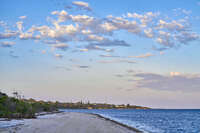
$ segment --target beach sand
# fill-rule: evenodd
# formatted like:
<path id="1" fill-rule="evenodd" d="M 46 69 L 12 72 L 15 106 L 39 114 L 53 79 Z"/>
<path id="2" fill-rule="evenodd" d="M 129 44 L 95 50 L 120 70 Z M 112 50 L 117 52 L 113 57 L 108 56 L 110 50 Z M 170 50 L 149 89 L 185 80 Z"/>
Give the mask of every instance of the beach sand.
<path id="1" fill-rule="evenodd" d="M 46 117 L 40 117 L 37 119 L 26 120 L 24 124 L 19 126 L 13 127 L 8 128 L 1 131 L 0 132 L 3 133 L 134 133 L 138 132 L 137 130 L 126 126 L 111 120 L 105 118 L 98 115 L 90 114 L 66 112 L 64 113 L 60 113 L 52 116 Z"/>

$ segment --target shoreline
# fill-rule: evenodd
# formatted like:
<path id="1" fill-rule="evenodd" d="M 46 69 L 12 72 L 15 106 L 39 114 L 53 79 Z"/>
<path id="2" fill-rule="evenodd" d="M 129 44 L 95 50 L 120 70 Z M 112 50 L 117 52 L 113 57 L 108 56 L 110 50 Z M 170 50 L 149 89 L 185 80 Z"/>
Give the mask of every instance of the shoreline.
<path id="1" fill-rule="evenodd" d="M 65 133 L 66 130 L 70 133 L 95 133 L 93 132 L 102 133 L 112 132 L 119 133 L 142 133 L 142 131 L 119 122 L 110 119 L 102 116 L 98 114 L 86 113 L 65 112 L 60 112 L 58 113 L 54 113 L 48 114 L 47 113 L 47 117 L 43 118 L 41 117 L 34 119 L 30 119 L 27 121 L 25 121 L 23 125 L 18 125 L 10 127 L 4 128 L 0 128 L 0 132 L 3 133 L 8 133 L 12 132 L 19 133 L 28 133 L 26 132 L 32 133 L 36 132 L 39 133 L 43 133 L 44 131 L 50 133 Z M 54 115 L 56 116 L 50 116 L 52 115 L 50 114 Z M 48 117 L 49 114 L 50 117 Z M 44 116 L 46 115 L 41 115 Z"/>
<path id="2" fill-rule="evenodd" d="M 48 115 L 61 113 L 64 111 L 53 111 L 51 112 L 40 112 L 35 114 L 35 118 L 0 118 L 0 121 L 6 121 L 19 120 L 33 119 L 37 119 L 38 116 Z"/>
<path id="3" fill-rule="evenodd" d="M 109 121 L 124 127 L 137 133 L 144 133 L 138 129 L 135 128 L 127 125 L 119 122 L 111 119 L 109 118 L 107 118 L 103 116 L 98 114 L 87 113 L 85 114 L 89 114 L 94 115 L 107 121 Z"/>

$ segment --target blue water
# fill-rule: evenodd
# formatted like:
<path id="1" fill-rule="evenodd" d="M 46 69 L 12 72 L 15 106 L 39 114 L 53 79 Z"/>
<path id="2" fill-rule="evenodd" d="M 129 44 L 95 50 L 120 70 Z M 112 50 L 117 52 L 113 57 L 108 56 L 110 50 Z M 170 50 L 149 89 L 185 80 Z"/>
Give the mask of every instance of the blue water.
<path id="1" fill-rule="evenodd" d="M 81 110 L 65 110 L 63 111 L 70 112 L 79 112 L 90 113 L 99 114 L 103 116 L 122 123 L 138 129 L 144 132 L 149 133 L 200 133 L 200 110 L 180 110 L 176 109 L 170 110 L 166 109 L 166 110 L 159 109 L 149 110 L 138 110 L 128 109 L 118 110 L 114 109 L 98 110 L 83 110 L 79 109 Z"/>

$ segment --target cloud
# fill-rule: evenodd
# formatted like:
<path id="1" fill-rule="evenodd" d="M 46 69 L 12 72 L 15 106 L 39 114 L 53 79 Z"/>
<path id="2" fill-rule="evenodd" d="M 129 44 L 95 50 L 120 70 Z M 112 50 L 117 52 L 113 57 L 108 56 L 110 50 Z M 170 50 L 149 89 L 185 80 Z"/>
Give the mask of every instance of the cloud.
<path id="1" fill-rule="evenodd" d="M 80 49 L 80 52 L 88 52 L 88 49 L 86 48 L 82 49 Z"/>
<path id="2" fill-rule="evenodd" d="M 3 47 L 11 47 L 17 43 L 9 41 L 3 41 L 5 42 L 0 42 L 0 46 Z"/>
<path id="3" fill-rule="evenodd" d="M 121 74 L 117 74 L 114 76 L 119 77 L 120 77 L 120 78 L 125 76 Z"/>
<path id="4" fill-rule="evenodd" d="M 85 46 L 85 49 L 83 50 L 95 50 L 109 52 L 113 52 L 114 50 L 115 49 L 111 49 L 103 48 L 99 46 L 94 44 L 92 44 Z"/>
<path id="5" fill-rule="evenodd" d="M 80 44 L 80 50 L 73 50 L 75 51 L 86 52 L 92 50 L 96 50 L 108 52 L 112 52 L 114 51 L 113 47 L 130 47 L 132 44 L 127 43 L 125 39 L 116 39 L 114 35 L 121 31 L 125 31 L 124 33 L 143 38 L 147 38 L 154 41 L 159 46 L 152 49 L 162 51 L 172 48 L 180 47 L 181 45 L 185 45 L 200 38 L 199 34 L 193 31 L 192 25 L 190 23 L 188 18 L 175 17 L 173 16 L 163 17 L 162 13 L 158 12 L 145 12 L 140 14 L 135 12 L 128 12 L 126 15 L 116 16 L 109 15 L 101 18 L 96 16 L 90 15 L 86 13 L 81 14 L 71 13 L 64 10 L 59 11 L 55 11 L 51 12 L 51 16 L 47 18 L 48 25 L 35 25 L 33 24 L 30 28 L 24 27 L 22 19 L 26 17 L 21 15 L 21 20 L 16 23 L 15 27 L 18 28 L 14 31 L 6 30 L 0 33 L 0 39 L 11 39 L 9 38 L 25 40 L 31 39 L 40 42 L 50 44 L 49 46 L 56 49 L 65 50 L 69 47 L 63 44 Z M 91 9 L 88 3 L 80 1 L 74 1 L 73 5 L 82 9 Z M 135 56 L 134 58 L 144 58 L 152 56 L 150 55 L 143 55 L 139 56 Z M 188 10 L 181 9 L 182 13 L 186 14 L 190 12 Z"/>
<path id="6" fill-rule="evenodd" d="M 90 66 L 80 65 L 79 65 L 76 67 L 81 68 L 85 69 L 90 68 Z"/>
<path id="7" fill-rule="evenodd" d="M 57 66 L 54 68 L 59 69 L 69 71 L 70 71 L 72 70 L 68 68 L 63 66 Z"/>
<path id="8" fill-rule="evenodd" d="M 115 25 L 109 22 L 106 22 L 100 25 L 100 26 L 103 30 L 107 32 L 111 32 L 118 29 Z"/>
<path id="9" fill-rule="evenodd" d="M 4 28 L 6 28 L 7 25 L 6 22 L 0 20 L 0 26 Z"/>
<path id="10" fill-rule="evenodd" d="M 80 9 L 84 9 L 89 11 L 93 10 L 89 7 L 89 4 L 85 2 L 81 1 L 76 1 L 72 2 L 72 4 L 80 8 Z"/>
<path id="11" fill-rule="evenodd" d="M 63 55 L 59 54 L 54 54 L 55 57 L 61 59 L 59 58 L 63 58 Z"/>
<path id="12" fill-rule="evenodd" d="M 121 59 L 117 59 L 115 60 L 101 60 L 97 62 L 101 63 L 105 63 L 103 64 L 112 63 L 125 63 L 134 64 L 138 62 L 129 60 Z"/>
<path id="13" fill-rule="evenodd" d="M 20 32 L 22 32 L 23 28 L 23 21 L 18 21 L 16 24 L 19 31 Z"/>
<path id="14" fill-rule="evenodd" d="M 180 72 L 170 72 L 170 76 L 177 76 L 181 75 Z"/>
<path id="15" fill-rule="evenodd" d="M 138 34 L 142 31 L 140 30 L 142 30 L 140 26 L 137 22 L 138 21 L 132 20 L 128 20 L 121 17 L 117 17 L 109 16 L 107 18 L 109 22 L 111 22 L 118 30 L 122 29 L 120 30 L 125 30 L 131 33 Z"/>
<path id="16" fill-rule="evenodd" d="M 181 15 L 186 15 L 187 16 L 191 14 L 193 12 L 190 10 L 188 10 L 180 8 L 175 8 L 177 9 L 173 9 L 174 12 L 176 16 Z"/>
<path id="17" fill-rule="evenodd" d="M 197 34 L 193 32 L 183 31 L 179 33 L 180 34 L 175 35 L 175 38 L 180 42 L 184 44 L 187 44 L 191 41 L 196 40 L 200 38 L 200 35 Z"/>
<path id="18" fill-rule="evenodd" d="M 136 56 L 128 56 L 128 58 L 147 58 L 153 56 L 155 56 L 151 53 L 147 53 L 142 55 Z"/>
<path id="19" fill-rule="evenodd" d="M 26 19 L 28 17 L 26 16 L 20 16 L 19 19 Z"/>
<path id="20" fill-rule="evenodd" d="M 165 53 L 166 52 L 160 51 L 160 55 L 164 55 Z"/>
<path id="21" fill-rule="evenodd" d="M 51 46 L 54 48 L 59 49 L 65 51 L 67 50 L 69 46 L 67 44 L 63 43 L 58 43 Z"/>
<path id="22" fill-rule="evenodd" d="M 126 30 L 131 33 L 136 35 L 145 37 L 149 38 L 153 38 L 156 42 L 160 44 L 166 48 L 171 48 L 179 46 L 182 44 L 187 44 L 191 42 L 199 39 L 199 35 L 191 30 L 191 25 L 188 19 L 184 17 L 180 19 L 173 18 L 172 20 L 163 18 L 160 13 L 156 13 L 148 12 L 143 14 L 132 13 L 128 13 L 125 17 L 126 18 L 132 18 L 133 20 L 126 19 L 117 17 L 110 17 L 112 21 L 115 20 L 114 23 L 118 22 L 119 24 L 124 26 L 119 27 L 119 29 L 123 29 Z M 179 9 L 181 10 L 181 14 L 180 15 L 184 14 L 187 15 L 191 13 L 191 11 L 188 11 L 184 9 Z M 137 32 L 133 32 L 129 30 L 130 29 L 139 29 L 133 31 L 139 31 Z M 135 22 L 135 25 L 129 23 Z M 129 29 L 126 29 L 127 26 Z"/>
<path id="23" fill-rule="evenodd" d="M 46 54 L 48 52 L 46 50 L 42 50 L 41 52 L 42 54 Z"/>
<path id="24" fill-rule="evenodd" d="M 33 36 L 33 34 L 31 33 L 20 33 L 19 38 L 22 40 L 26 40 L 30 39 L 37 40 L 41 39 L 41 36 L 39 35 Z"/>
<path id="25" fill-rule="evenodd" d="M 19 58 L 19 56 L 11 54 L 10 53 L 10 57 L 14 58 L 16 58 L 14 59 Z"/>
<path id="26" fill-rule="evenodd" d="M 158 74 L 152 73 L 136 73 L 133 75 L 134 79 L 134 80 L 130 81 L 136 84 L 134 85 L 138 88 L 146 88 L 158 90 L 173 91 L 189 91 L 187 92 L 196 91 L 200 91 L 200 75 L 188 74 L 183 75 L 178 72 L 171 72 L 170 75 L 171 76 Z"/>
<path id="27" fill-rule="evenodd" d="M 7 31 L 9 32 L 1 33 L 0 34 L 0 39 L 6 39 L 13 38 L 17 37 L 17 36 L 19 33 L 15 31 Z"/>
<path id="28" fill-rule="evenodd" d="M 100 57 L 108 57 L 117 58 L 121 56 L 109 55 L 110 54 L 105 55 L 101 54 L 103 55 L 100 55 Z"/>
<path id="29" fill-rule="evenodd" d="M 122 46 L 127 47 L 131 46 L 131 45 L 127 43 L 123 40 L 107 40 L 109 39 L 103 41 L 101 42 L 95 43 L 91 43 L 88 45 L 94 46 L 92 45 L 97 46 L 103 46 L 107 47 L 114 46 Z"/>

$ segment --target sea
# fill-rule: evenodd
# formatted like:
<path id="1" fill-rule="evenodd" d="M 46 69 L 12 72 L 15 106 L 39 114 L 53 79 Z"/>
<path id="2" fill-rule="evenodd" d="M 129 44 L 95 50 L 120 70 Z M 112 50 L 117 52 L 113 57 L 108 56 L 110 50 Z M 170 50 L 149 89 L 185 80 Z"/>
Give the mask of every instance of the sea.
<path id="1" fill-rule="evenodd" d="M 94 109 L 90 110 L 81 109 L 77 110 L 63 110 L 61 111 L 70 112 L 76 112 L 89 113 L 98 114 L 102 116 L 121 123 L 127 125 L 131 127 L 136 128 L 145 133 L 200 133 L 200 109 L 157 109 L 143 110 L 137 109 L 139 110 L 133 109 L 104 109 L 96 110 Z"/>
<path id="2" fill-rule="evenodd" d="M 145 133 L 200 133 L 200 109 L 155 109 L 145 110 L 137 109 L 139 110 L 131 109 L 101 109 L 97 110 L 93 109 L 60 109 L 61 111 L 68 112 L 74 112 L 89 113 L 98 114 L 102 116 L 118 122 L 127 125 L 131 127 L 136 128 Z M 10 121 L 0 121 L 0 128 L 4 128 L 21 124 L 23 124 L 25 120 L 12 120 Z M 52 114 L 54 115 L 40 116 L 43 117 L 52 117 L 57 114 Z"/>

